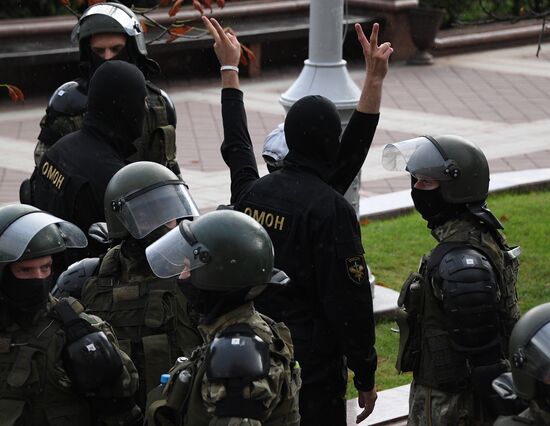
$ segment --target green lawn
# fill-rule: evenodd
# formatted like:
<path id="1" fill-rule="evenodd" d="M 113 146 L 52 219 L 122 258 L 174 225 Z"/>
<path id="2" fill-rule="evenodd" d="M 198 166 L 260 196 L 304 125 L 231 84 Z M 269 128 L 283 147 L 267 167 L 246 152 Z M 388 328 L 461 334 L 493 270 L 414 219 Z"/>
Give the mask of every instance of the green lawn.
<path id="1" fill-rule="evenodd" d="M 518 287 L 521 310 L 523 312 L 538 304 L 550 301 L 550 190 L 528 193 L 510 193 L 491 195 L 488 200 L 489 207 L 504 225 L 507 238 L 510 245 L 520 245 L 522 249 Z M 379 284 L 399 291 L 402 283 L 409 273 L 417 269 L 420 257 L 435 246 L 435 242 L 420 215 L 415 212 L 394 219 L 376 220 L 362 226 L 362 238 L 367 260 Z M 380 391 L 411 382 L 410 374 L 398 375 L 394 367 L 398 346 L 399 334 L 391 330 L 398 327 L 392 321 L 376 324 L 377 342 L 376 346 L 379 359 L 376 382 Z M 348 399 L 356 396 L 352 383 L 348 387 Z"/>

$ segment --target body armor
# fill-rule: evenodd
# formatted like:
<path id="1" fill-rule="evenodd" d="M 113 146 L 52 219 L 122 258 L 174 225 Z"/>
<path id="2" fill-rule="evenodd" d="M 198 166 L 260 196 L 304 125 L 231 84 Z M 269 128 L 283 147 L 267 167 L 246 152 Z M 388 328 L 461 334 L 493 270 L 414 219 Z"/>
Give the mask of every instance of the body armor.
<path id="1" fill-rule="evenodd" d="M 86 282 L 82 292 L 82 300 L 89 311 L 100 316 L 110 323 L 119 339 L 120 345 L 135 363 L 140 375 L 140 406 L 145 405 L 145 393 L 157 385 L 160 374 L 165 373 L 179 356 L 189 353 L 203 342 L 191 324 L 197 319 L 190 320 L 187 303 L 177 286 L 177 279 L 161 279 L 152 274 L 147 268 L 145 259 L 130 259 L 121 254 L 121 244 L 107 251 L 99 267 L 98 273 Z"/>
<path id="2" fill-rule="evenodd" d="M 517 279 L 518 263 L 516 251 L 508 246 L 503 236 L 497 231 L 480 224 L 474 218 L 464 217 L 459 219 L 449 221 L 442 226 L 434 229 L 433 233 L 440 244 L 421 263 L 418 273 L 411 275 L 404 285 L 400 295 L 399 304 L 403 309 L 400 325 L 402 333 L 397 367 L 398 371 L 414 371 L 416 381 L 420 384 L 445 391 L 456 392 L 470 387 L 475 379 L 471 361 L 491 349 L 482 347 L 465 349 L 459 345 L 451 338 L 451 332 L 461 325 L 453 325 L 442 304 L 441 279 L 436 270 L 447 253 L 458 247 L 473 249 L 488 259 L 497 278 L 498 287 L 494 289 L 496 298 L 496 309 L 498 317 L 498 351 L 501 356 L 494 360 L 496 364 L 505 359 L 505 353 L 512 328 L 519 317 L 515 284 Z M 488 364 L 486 360 L 480 364 Z M 488 305 L 487 310 L 493 309 Z M 479 324 L 480 328 L 486 324 Z"/>

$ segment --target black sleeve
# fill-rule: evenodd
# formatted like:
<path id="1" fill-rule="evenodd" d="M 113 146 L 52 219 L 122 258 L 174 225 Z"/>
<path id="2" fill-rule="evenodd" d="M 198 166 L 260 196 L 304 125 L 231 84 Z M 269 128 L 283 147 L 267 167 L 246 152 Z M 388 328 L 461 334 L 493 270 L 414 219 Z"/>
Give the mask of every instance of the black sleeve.
<path id="1" fill-rule="evenodd" d="M 341 349 L 348 359 L 348 366 L 355 374 L 354 382 L 357 389 L 364 391 L 370 391 L 374 385 L 374 376 L 377 364 L 377 357 L 375 349 L 375 332 L 372 297 L 358 223 L 352 208 L 348 204 L 348 208 L 340 206 L 325 222 L 319 233 L 319 239 L 316 244 L 315 265 L 319 294 L 324 312 L 335 335 L 339 336 Z"/>
<path id="2" fill-rule="evenodd" d="M 90 185 L 86 183 L 81 187 L 76 196 L 74 208 L 72 215 L 72 222 L 75 224 L 87 235 L 89 227 L 94 223 L 105 221 L 103 203 L 96 194 Z"/>
<path id="3" fill-rule="evenodd" d="M 346 128 L 342 137 L 335 170 L 330 178 L 329 183 L 337 192 L 344 194 L 347 190 L 360 170 L 365 160 L 372 143 L 379 119 L 380 114 L 369 114 L 360 112 L 355 110 Z"/>
<path id="4" fill-rule="evenodd" d="M 221 146 L 221 151 L 223 159 L 230 169 L 231 177 L 231 203 L 235 203 L 248 189 L 259 177 L 251 139 L 248 131 L 246 115 L 243 99 L 243 93 L 237 89 L 222 89 L 222 113 L 224 133 L 224 140 Z"/>

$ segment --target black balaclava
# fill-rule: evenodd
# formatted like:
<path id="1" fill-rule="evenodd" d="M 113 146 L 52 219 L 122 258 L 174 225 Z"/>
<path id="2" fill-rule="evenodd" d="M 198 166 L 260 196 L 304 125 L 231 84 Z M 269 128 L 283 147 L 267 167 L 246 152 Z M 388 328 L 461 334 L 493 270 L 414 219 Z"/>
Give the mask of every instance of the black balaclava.
<path id="1" fill-rule="evenodd" d="M 339 146 L 339 140 L 342 130 L 340 118 L 334 104 L 327 98 L 317 95 L 302 97 L 291 107 L 285 119 L 284 130 L 289 152 L 285 159 L 285 164 L 305 165 L 314 169 L 325 181 L 330 174 L 335 163 Z"/>
<path id="2" fill-rule="evenodd" d="M 10 266 L 5 266 L 2 279 L 0 286 L 0 293 L 8 304 L 17 311 L 30 313 L 34 313 L 45 306 L 48 300 L 48 296 L 52 283 L 52 274 L 46 278 L 42 279 L 20 279 L 15 277 L 11 271 Z"/>
<path id="3" fill-rule="evenodd" d="M 188 301 L 192 309 L 200 315 L 200 323 L 208 325 L 213 323 L 218 318 L 228 312 L 247 302 L 246 297 L 251 289 L 245 288 L 229 292 L 212 291 L 199 289 L 192 284 L 192 277 L 185 279 L 178 279 L 178 286 Z"/>
<path id="4" fill-rule="evenodd" d="M 452 204 L 445 201 L 439 188 L 431 190 L 422 190 L 414 188 L 417 179 L 411 176 L 411 195 L 415 208 L 428 223 L 428 227 L 433 229 L 435 227 L 445 222 L 466 208 L 462 205 Z"/>
<path id="5" fill-rule="evenodd" d="M 133 65 L 119 60 L 111 60 L 101 64 L 90 81 L 88 92 L 88 111 L 84 118 L 84 128 L 90 128 L 99 130 L 101 134 L 105 136 L 108 143 L 112 145 L 124 159 L 135 153 L 134 140 L 141 136 L 145 117 L 145 101 L 146 93 L 145 78 L 139 69 Z"/>

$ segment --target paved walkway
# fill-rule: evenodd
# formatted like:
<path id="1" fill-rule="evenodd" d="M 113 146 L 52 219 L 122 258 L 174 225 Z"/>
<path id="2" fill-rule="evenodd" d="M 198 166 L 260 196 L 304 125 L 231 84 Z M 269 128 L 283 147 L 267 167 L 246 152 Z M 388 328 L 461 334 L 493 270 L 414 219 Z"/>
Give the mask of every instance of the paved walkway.
<path id="1" fill-rule="evenodd" d="M 459 134 L 479 144 L 488 157 L 492 174 L 491 189 L 497 189 L 550 180 L 550 44 L 544 44 L 540 58 L 535 58 L 536 46 L 531 46 L 440 58 L 431 67 L 413 67 L 402 64 L 393 64 L 385 83 L 381 119 L 373 146 L 363 167 L 360 192 L 362 215 L 373 216 L 392 210 L 411 208 L 408 174 L 384 171 L 379 161 L 384 144 L 424 134 Z M 178 113 L 178 160 L 195 199 L 203 213 L 229 201 L 229 174 L 219 152 L 222 135 L 219 81 L 215 79 L 194 81 L 158 82 L 174 99 Z M 0 204 L 17 202 L 20 181 L 30 175 L 34 166 L 32 153 L 47 99 L 43 97 L 28 99 L 22 106 L 0 101 Z M 263 138 L 285 118 L 277 99 L 292 83 L 300 71 L 300 67 L 267 73 L 257 80 L 242 80 L 248 114 L 249 128 L 262 174 L 267 172 L 260 155 Z M 407 389 L 403 387 L 381 393 L 377 411 L 363 424 L 380 424 L 406 413 Z M 363 77 L 360 66 L 350 66 L 352 78 L 360 85 Z M 350 401 L 350 425 L 354 423 L 356 401 Z M 377 290 L 375 303 L 385 297 Z M 394 304 L 393 295 L 388 295 L 390 305 Z"/>
<path id="2" fill-rule="evenodd" d="M 550 44 L 544 44 L 540 58 L 535 58 L 536 46 L 530 46 L 438 58 L 435 65 L 428 67 L 413 67 L 402 64 L 392 65 L 385 84 L 380 124 L 371 150 L 363 167 L 360 194 L 368 206 L 368 197 L 409 189 L 409 180 L 406 174 L 385 171 L 379 162 L 384 144 L 427 133 L 434 134 L 454 133 L 469 138 L 481 146 L 489 160 L 492 173 L 550 168 Z M 173 97 L 178 113 L 178 157 L 183 173 L 200 208 L 205 212 L 229 200 L 229 173 L 219 154 L 222 131 L 219 100 L 219 83 L 217 79 L 158 83 Z M 5 102 L 0 103 L 0 148 L 3 154 L 0 158 L 0 204 L 18 200 L 18 183 L 31 173 L 33 167 L 32 152 L 39 129 L 38 124 L 47 100 L 41 97 L 30 99 L 20 106 Z M 277 98 L 292 84 L 300 69 L 287 69 L 283 71 L 272 71 L 257 80 L 243 79 L 249 126 L 261 172 L 267 173 L 260 155 L 263 139 L 285 116 Z M 359 65 L 350 68 L 352 78 L 360 85 L 363 75 Z"/>

